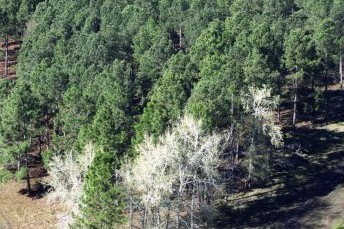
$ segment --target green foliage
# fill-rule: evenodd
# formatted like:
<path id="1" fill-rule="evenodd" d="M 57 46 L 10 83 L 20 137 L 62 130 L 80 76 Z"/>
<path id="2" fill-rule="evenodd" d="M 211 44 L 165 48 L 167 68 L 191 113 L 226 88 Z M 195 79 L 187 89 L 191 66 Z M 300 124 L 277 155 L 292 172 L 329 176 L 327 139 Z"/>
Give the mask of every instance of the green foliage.
<path id="1" fill-rule="evenodd" d="M 16 170 L 15 176 L 17 181 L 22 181 L 20 180 L 26 179 L 27 173 L 27 169 L 25 167 L 21 167 L 17 172 Z"/>
<path id="2" fill-rule="evenodd" d="M 84 186 L 84 195 L 82 199 L 81 210 L 81 215 L 77 220 L 77 225 L 83 228 L 111 228 L 116 223 L 123 222 L 124 205 L 121 198 L 122 194 L 119 187 L 114 184 L 114 173 L 119 164 L 117 160 L 110 154 L 103 151 L 98 151 L 94 160 L 86 176 L 86 182 Z"/>
<path id="3" fill-rule="evenodd" d="M 344 229 L 344 226 L 341 224 L 339 224 L 334 227 L 332 228 L 335 229 Z"/>
<path id="4" fill-rule="evenodd" d="M 334 70 L 334 62 L 343 51 L 343 1 L 290 0 L 286 1 L 268 0 L 251 1 L 247 0 L 191 0 L 127 0 L 123 1 L 101 0 L 97 1 L 85 0 L 79 1 L 57 0 L 0 0 L 0 35 L 22 36 L 23 43 L 16 68 L 19 79 L 15 82 L 0 80 L 0 138 L 1 164 L 19 160 L 29 145 L 30 137 L 44 136 L 48 133 L 53 133 L 49 151 L 42 153 L 46 165 L 53 155 L 63 155 L 70 150 L 81 152 L 86 143 L 91 142 L 102 150 L 98 154 L 86 179 L 80 223 L 86 227 L 107 227 L 113 223 L 120 222 L 123 211 L 120 192 L 115 183 L 114 170 L 119 167 L 124 156 L 131 156 L 137 144 L 148 134 L 156 138 L 182 116 L 187 113 L 201 120 L 206 130 L 223 129 L 236 124 L 243 139 L 250 135 L 253 127 L 247 123 L 250 118 L 244 113 L 241 103 L 242 95 L 252 86 L 259 88 L 266 85 L 276 93 L 289 86 L 285 80 L 286 75 L 292 75 L 293 79 L 302 78 L 298 83 L 306 87 L 311 80 L 316 86 L 322 83 L 318 73 L 323 69 Z M 315 96 L 318 112 L 324 107 L 321 91 L 316 91 Z M 258 153 L 255 166 L 266 164 L 268 156 Z M 240 140 L 241 147 L 247 149 L 247 140 Z M 254 151 L 260 152 L 265 150 L 257 146 Z"/>
<path id="5" fill-rule="evenodd" d="M 180 52 L 171 58 L 166 69 L 165 69 L 162 77 L 152 91 L 152 94 L 146 107 L 138 123 L 135 127 L 136 133 L 136 143 L 140 142 L 143 138 L 145 134 L 150 134 L 156 137 L 163 133 L 166 127 L 171 123 L 176 120 L 182 115 L 185 104 L 190 94 L 192 86 L 192 66 L 188 63 L 189 57 Z"/>
<path id="6" fill-rule="evenodd" d="M 47 150 L 43 151 L 41 155 L 42 155 L 42 159 L 44 167 L 47 169 L 49 169 L 49 167 L 48 166 L 52 159 L 53 155 L 53 154 L 52 150 Z"/>
<path id="7" fill-rule="evenodd" d="M 0 168 L 0 184 L 5 183 L 9 181 L 13 178 L 13 174 L 7 170 L 2 168 Z"/>
<path id="8" fill-rule="evenodd" d="M 315 105 L 315 111 L 318 112 L 323 111 L 326 105 L 326 104 L 325 100 L 324 95 L 320 88 L 316 88 L 314 97 Z"/>

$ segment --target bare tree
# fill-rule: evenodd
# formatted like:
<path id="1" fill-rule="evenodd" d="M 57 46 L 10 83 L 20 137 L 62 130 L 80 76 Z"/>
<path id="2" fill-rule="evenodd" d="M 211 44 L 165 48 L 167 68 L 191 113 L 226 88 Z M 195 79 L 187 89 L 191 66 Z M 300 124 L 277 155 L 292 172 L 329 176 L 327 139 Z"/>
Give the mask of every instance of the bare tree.
<path id="1" fill-rule="evenodd" d="M 279 101 L 279 97 L 272 95 L 272 90 L 264 85 L 262 88 L 250 87 L 248 91 L 242 98 L 242 103 L 246 113 L 251 114 L 252 116 L 251 138 L 250 147 L 248 153 L 248 188 L 250 188 L 250 182 L 252 178 L 252 175 L 255 169 L 254 164 L 257 155 L 258 137 L 260 132 L 264 135 L 269 137 L 272 145 L 276 147 L 281 147 L 283 144 L 283 138 L 281 128 L 275 124 L 273 112 L 278 106 Z"/>
<path id="2" fill-rule="evenodd" d="M 218 183 L 220 176 L 218 172 L 218 167 L 221 162 L 222 146 L 224 139 L 223 134 L 215 133 L 210 134 L 201 129 L 203 123 L 185 115 L 176 126 L 167 131 L 158 140 L 155 145 L 152 137 L 146 136 L 144 142 L 137 146 L 137 151 L 141 154 L 133 161 L 126 162 L 119 173 L 129 194 L 129 206 L 130 212 L 129 216 L 130 228 L 132 224 L 133 207 L 132 203 L 133 199 L 137 199 L 136 203 L 139 203 L 139 209 L 144 209 L 142 216 L 146 218 L 146 214 L 151 214 L 152 221 L 151 225 L 146 225 L 147 220 L 142 218 L 141 228 L 152 227 L 160 228 L 164 225 L 166 229 L 173 224 L 170 221 L 170 216 L 174 215 L 176 217 L 175 228 L 179 228 L 182 222 L 190 228 L 195 228 L 197 223 L 195 220 L 195 216 L 200 213 L 199 205 L 201 206 L 200 200 L 201 190 L 208 191 L 207 195 L 210 197 L 216 195 L 216 190 L 220 189 Z M 188 212 L 189 217 L 181 217 L 182 210 Z M 162 216 L 166 219 L 161 220 Z"/>
<path id="3" fill-rule="evenodd" d="M 50 176 L 47 184 L 53 187 L 53 191 L 50 193 L 49 197 L 50 201 L 62 201 L 66 206 L 68 210 L 67 215 L 67 220 L 69 224 L 73 223 L 72 215 L 79 215 L 79 209 L 80 199 L 82 195 L 82 191 L 85 177 L 89 167 L 94 159 L 95 153 L 95 149 L 92 143 L 86 145 L 84 150 L 82 153 L 77 155 L 71 151 L 64 155 L 60 155 L 54 156 L 49 164 L 49 172 Z"/>

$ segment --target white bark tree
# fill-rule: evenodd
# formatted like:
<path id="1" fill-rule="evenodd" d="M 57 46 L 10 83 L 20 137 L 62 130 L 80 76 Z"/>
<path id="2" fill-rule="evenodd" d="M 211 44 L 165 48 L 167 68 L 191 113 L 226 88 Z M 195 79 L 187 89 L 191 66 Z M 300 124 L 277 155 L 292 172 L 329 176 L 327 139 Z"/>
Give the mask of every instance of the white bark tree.
<path id="1" fill-rule="evenodd" d="M 80 199 L 82 195 L 84 180 L 89 167 L 94 159 L 95 153 L 95 149 L 93 144 L 87 144 L 83 152 L 77 156 L 71 151 L 62 156 L 62 155 L 54 156 L 49 164 L 49 172 L 50 176 L 47 184 L 53 187 L 53 191 L 50 193 L 49 198 L 50 201 L 59 201 L 63 202 L 68 210 L 66 213 L 64 225 L 66 226 L 73 223 L 73 215 L 78 215 L 79 211 Z"/>
<path id="2" fill-rule="evenodd" d="M 195 228 L 196 224 L 195 215 L 200 213 L 199 207 L 201 204 L 199 201 L 200 190 L 208 190 L 207 196 L 215 195 L 219 188 L 218 183 L 220 176 L 218 172 L 218 167 L 221 163 L 222 145 L 224 139 L 222 134 L 216 133 L 209 134 L 202 130 L 202 123 L 186 116 L 173 128 L 165 132 L 165 134 L 159 138 L 155 145 L 152 137 L 146 136 L 144 142 L 137 147 L 139 154 L 135 161 L 126 162 L 119 173 L 127 190 L 130 195 L 128 199 L 132 200 L 136 198 L 144 210 L 144 214 L 149 213 L 154 216 L 155 222 L 148 226 L 143 218 L 141 227 L 150 227 L 154 226 L 158 228 L 164 225 L 165 229 L 172 225 L 169 218 L 172 214 L 176 217 L 175 228 L 179 227 L 182 220 L 189 228 Z M 129 203 L 130 215 L 130 222 L 133 222 L 132 215 L 132 203 Z M 181 211 L 186 212 L 189 217 L 181 217 Z M 160 212 L 164 216 L 165 220 L 161 220 Z"/>
<path id="3" fill-rule="evenodd" d="M 264 85 L 262 88 L 250 87 L 248 91 L 242 98 L 242 103 L 246 112 L 252 116 L 251 139 L 250 147 L 248 153 L 248 188 L 250 188 L 250 183 L 255 169 L 254 163 L 257 163 L 257 156 L 261 156 L 258 151 L 258 144 L 259 146 L 258 138 L 260 133 L 261 133 L 269 138 L 272 146 L 279 147 L 283 146 L 283 137 L 281 129 L 278 125 L 275 125 L 275 118 L 273 112 L 277 109 L 279 101 L 278 97 L 272 95 L 272 90 Z"/>

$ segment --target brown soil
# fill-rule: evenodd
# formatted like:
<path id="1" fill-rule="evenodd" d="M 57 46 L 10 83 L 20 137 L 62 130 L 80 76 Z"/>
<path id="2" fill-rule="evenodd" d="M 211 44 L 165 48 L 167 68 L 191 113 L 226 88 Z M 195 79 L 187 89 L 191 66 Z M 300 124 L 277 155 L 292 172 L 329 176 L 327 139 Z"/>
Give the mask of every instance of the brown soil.
<path id="1" fill-rule="evenodd" d="M 56 228 L 57 218 L 58 214 L 64 210 L 61 204 L 53 204 L 48 202 L 46 197 L 38 199 L 33 199 L 19 193 L 21 189 L 25 188 L 25 182 L 15 182 L 13 181 L 0 186 L 0 228 L 9 229 L 23 228 L 28 229 L 43 229 Z"/>

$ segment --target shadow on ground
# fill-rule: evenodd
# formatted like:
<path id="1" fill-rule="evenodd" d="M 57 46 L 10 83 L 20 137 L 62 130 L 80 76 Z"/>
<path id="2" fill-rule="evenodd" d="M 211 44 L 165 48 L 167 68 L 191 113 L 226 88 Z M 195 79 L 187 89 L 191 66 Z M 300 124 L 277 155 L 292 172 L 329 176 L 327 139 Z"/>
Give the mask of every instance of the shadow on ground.
<path id="1" fill-rule="evenodd" d="M 273 193 L 268 192 L 264 195 L 256 198 L 251 198 L 236 200 L 230 202 L 220 208 L 220 216 L 217 222 L 216 228 L 324 228 L 320 218 L 316 218 L 313 213 L 320 209 L 325 209 L 329 207 L 327 202 L 323 201 L 323 197 L 335 190 L 337 186 L 344 183 L 344 131 L 331 131 L 324 128 L 301 128 L 297 129 L 285 129 L 289 136 L 286 140 L 286 145 L 295 145 L 302 150 L 301 154 L 290 153 L 288 159 L 290 163 L 288 167 L 274 172 L 276 174 L 275 180 L 282 184 L 280 189 Z M 344 98 L 333 97 L 338 100 L 328 102 L 333 107 L 332 111 L 328 113 L 326 119 L 316 125 L 323 126 L 331 123 L 344 122 Z M 312 215 L 305 225 L 304 217 L 307 217 L 307 215 Z"/>

